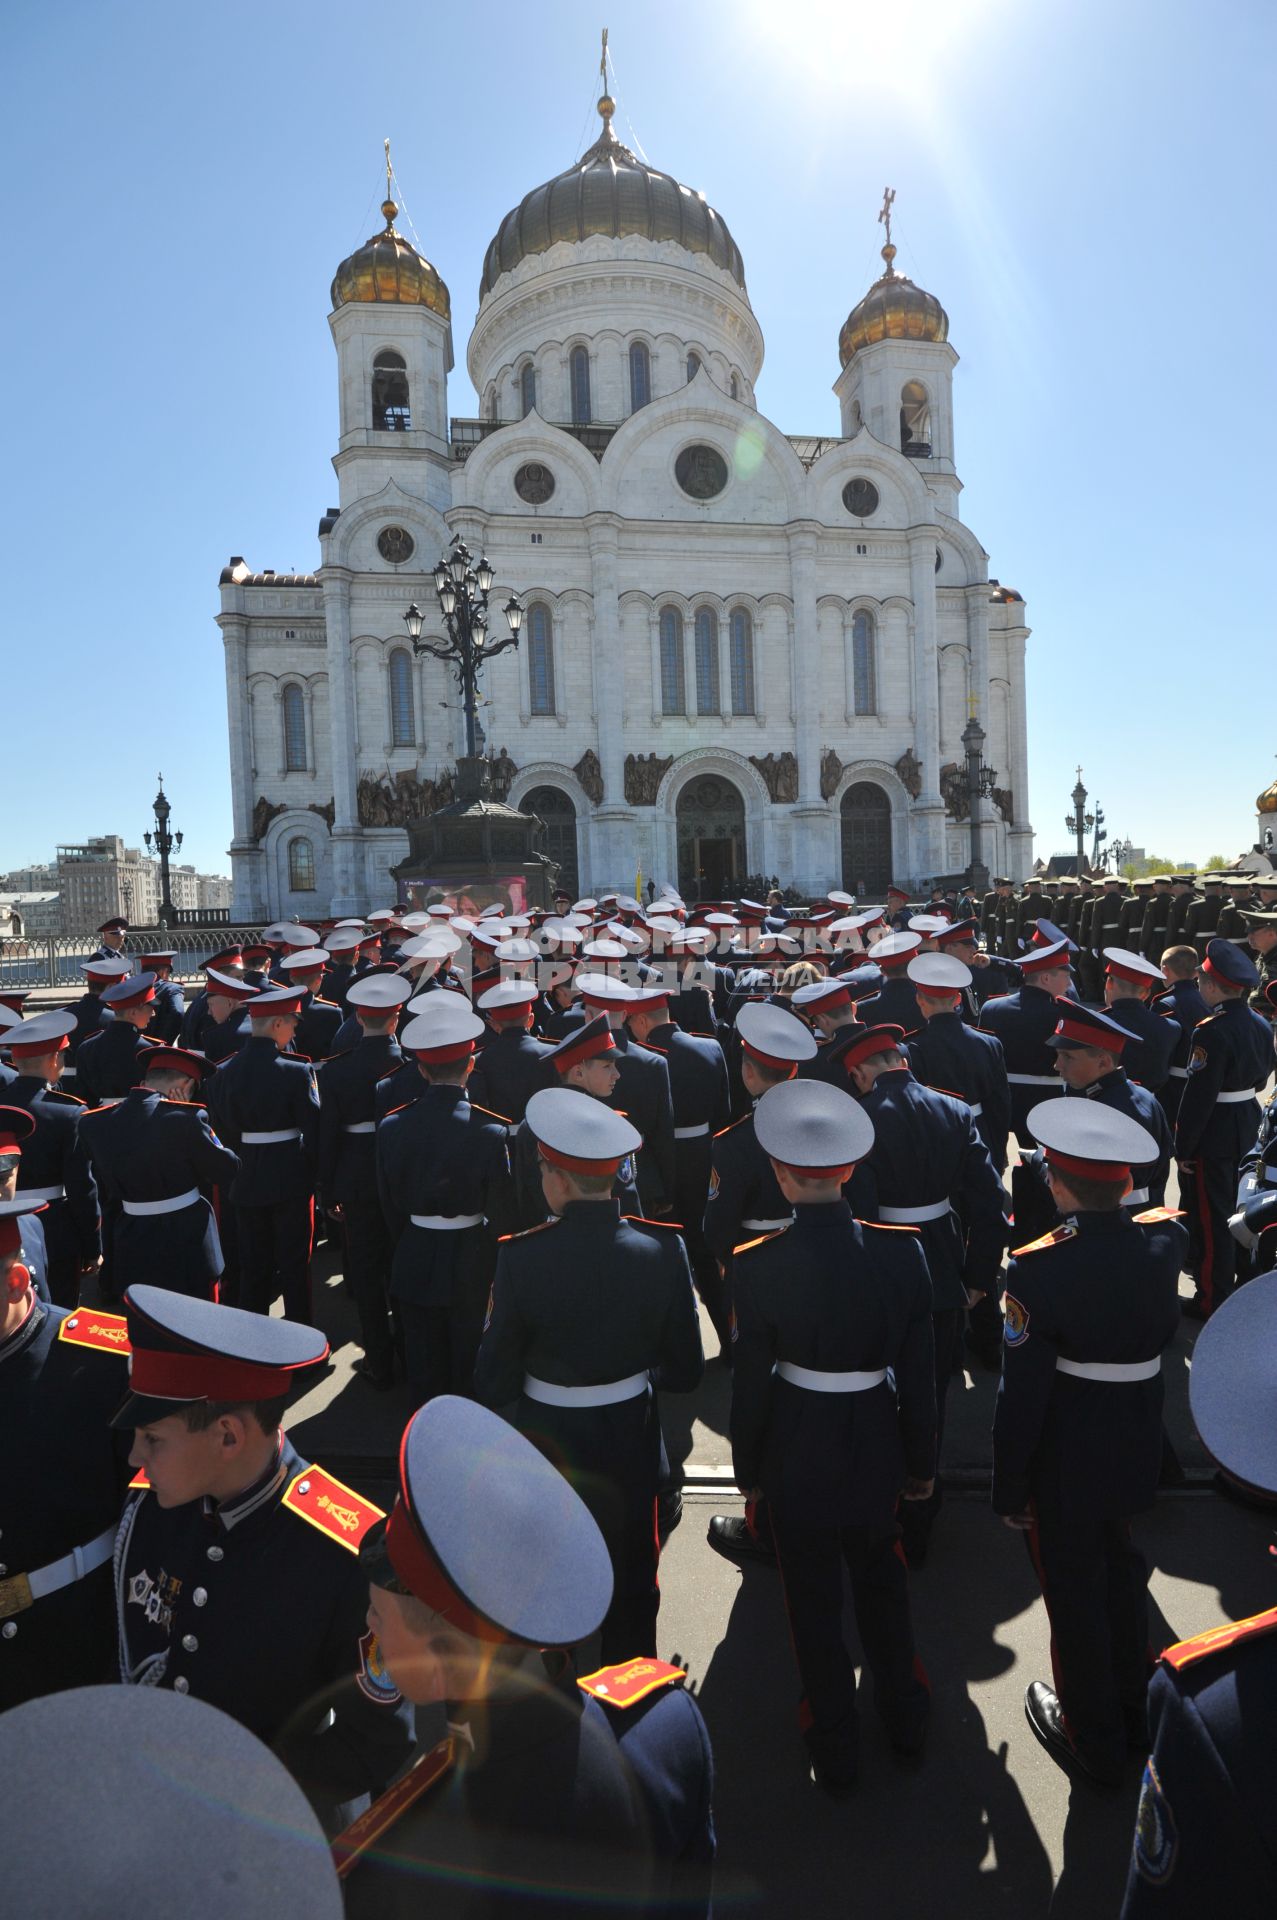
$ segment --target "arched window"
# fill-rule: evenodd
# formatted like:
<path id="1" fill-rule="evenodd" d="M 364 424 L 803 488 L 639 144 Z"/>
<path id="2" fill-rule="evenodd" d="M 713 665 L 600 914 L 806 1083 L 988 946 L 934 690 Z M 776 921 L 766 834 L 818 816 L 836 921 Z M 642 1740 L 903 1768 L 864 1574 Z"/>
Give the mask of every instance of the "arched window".
<path id="1" fill-rule="evenodd" d="M 532 715 L 555 715 L 555 692 L 552 619 L 549 607 L 537 604 L 528 609 L 530 709 Z"/>
<path id="2" fill-rule="evenodd" d="M 389 671 L 391 745 L 395 747 L 413 746 L 416 738 L 411 656 L 406 648 L 397 648 L 390 654 Z"/>
<path id="3" fill-rule="evenodd" d="M 376 354 L 373 362 L 372 395 L 373 426 L 375 430 L 394 431 L 411 429 L 411 421 L 406 363 L 402 355 L 395 350 L 385 349 Z"/>
<path id="4" fill-rule="evenodd" d="M 485 403 L 485 414 L 488 422 L 496 422 L 498 418 L 498 399 L 496 390 L 494 386 L 489 388 Z"/>
<path id="5" fill-rule="evenodd" d="M 737 376 L 734 372 L 730 377 L 729 388 L 729 394 L 733 401 L 739 400 L 739 381 Z"/>
<path id="6" fill-rule="evenodd" d="M 697 713 L 701 715 L 719 714 L 720 709 L 717 617 L 713 609 L 703 608 L 697 612 L 695 622 L 695 658 Z"/>
<path id="7" fill-rule="evenodd" d="M 752 620 L 747 609 L 737 608 L 730 614 L 730 671 L 732 712 L 738 715 L 752 715 L 755 711 L 755 692 Z"/>
<path id="8" fill-rule="evenodd" d="M 569 357 L 572 423 L 578 425 L 590 424 L 591 417 L 590 367 L 588 350 L 583 346 L 576 346 Z"/>
<path id="9" fill-rule="evenodd" d="M 908 381 L 902 389 L 900 413 L 900 442 L 902 451 L 909 457 L 928 458 L 931 452 L 931 432 L 927 389 L 918 381 Z"/>
<path id="10" fill-rule="evenodd" d="M 862 609 L 855 612 L 852 623 L 853 706 L 855 715 L 871 715 L 876 713 L 875 626 L 872 614 Z"/>
<path id="11" fill-rule="evenodd" d="M 660 613 L 660 664 L 662 713 L 668 715 L 680 715 L 686 712 L 683 618 L 678 608 L 666 607 Z"/>
<path id="12" fill-rule="evenodd" d="M 292 682 L 282 691 L 285 771 L 306 771 L 308 767 L 306 733 L 305 696 L 301 685 Z"/>
<path id="13" fill-rule="evenodd" d="M 306 837 L 297 837 L 290 841 L 288 847 L 288 874 L 290 890 L 294 892 L 311 892 L 315 890 L 315 868 L 313 844 Z"/>
<path id="14" fill-rule="evenodd" d="M 701 368 L 701 360 L 698 353 L 692 351 L 687 354 L 686 367 L 686 377 L 688 384 L 692 381 Z"/>
<path id="15" fill-rule="evenodd" d="M 632 412 L 648 404 L 651 398 L 651 376 L 650 355 L 646 344 L 640 341 L 634 341 L 629 348 L 629 365 Z"/>
<path id="16" fill-rule="evenodd" d="M 520 375 L 520 391 L 522 415 L 526 418 L 536 407 L 536 376 L 534 364 L 529 361 L 523 368 Z"/>

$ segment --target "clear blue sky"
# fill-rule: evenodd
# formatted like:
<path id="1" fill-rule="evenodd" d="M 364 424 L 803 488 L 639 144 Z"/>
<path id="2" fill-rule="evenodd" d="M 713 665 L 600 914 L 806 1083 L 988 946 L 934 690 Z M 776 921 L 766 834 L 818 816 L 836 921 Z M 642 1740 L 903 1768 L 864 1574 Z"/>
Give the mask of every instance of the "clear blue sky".
<path id="1" fill-rule="evenodd" d="M 964 516 L 1029 606 L 1031 800 L 1040 854 L 1059 849 L 1077 761 L 1116 834 L 1181 858 L 1239 851 L 1251 838 L 1254 794 L 1273 777 L 1271 593 L 1274 279 L 1271 214 L 1277 11 L 1268 0 L 900 0 L 876 9 L 841 0 L 584 6 L 572 0 L 366 10 L 321 0 L 220 0 L 217 6 L 10 0 L 0 50 L 0 170 L 9 260 L 4 319 L 5 707 L 27 714 L 20 762 L 12 717 L 0 870 L 96 831 L 140 837 L 161 767 L 190 858 L 226 872 L 230 822 L 217 573 L 232 552 L 283 571 L 317 564 L 317 518 L 335 497 L 336 367 L 325 317 L 333 267 L 377 225 L 382 137 L 390 134 L 408 214 L 452 291 L 457 354 L 450 409 L 475 413 L 463 359 L 485 245 L 505 210 L 594 138 L 599 26 L 610 26 L 621 135 L 721 207 L 740 245 L 768 350 L 757 401 L 786 432 L 836 432 L 837 329 L 876 274 L 882 186 L 895 186 L 899 266 L 944 301 L 957 351 L 956 432 Z"/>

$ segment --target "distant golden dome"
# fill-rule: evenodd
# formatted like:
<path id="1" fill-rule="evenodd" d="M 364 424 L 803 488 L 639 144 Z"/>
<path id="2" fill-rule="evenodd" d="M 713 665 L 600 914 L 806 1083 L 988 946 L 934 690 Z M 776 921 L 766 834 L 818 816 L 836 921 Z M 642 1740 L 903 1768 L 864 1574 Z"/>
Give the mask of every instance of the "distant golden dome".
<path id="1" fill-rule="evenodd" d="M 580 243 L 593 236 L 639 235 L 656 242 L 668 240 L 703 256 L 730 273 L 744 290 L 745 274 L 742 256 L 725 222 L 700 193 L 647 164 L 620 142 L 611 125 L 614 101 L 605 93 L 597 103 L 605 127 L 599 139 L 573 166 L 533 190 L 504 218 L 486 252 L 479 299 L 484 299 L 499 278 L 527 257 L 544 252 L 559 242 Z"/>
<path id="2" fill-rule="evenodd" d="M 1262 814 L 1272 814 L 1277 813 L 1277 782 L 1276 781 L 1257 797 L 1256 803 L 1257 811 Z"/>
<path id="3" fill-rule="evenodd" d="M 884 274 L 853 309 L 839 334 L 840 363 L 845 367 L 858 349 L 887 339 L 944 343 L 948 336 L 948 317 L 937 298 L 893 270 L 896 248 L 889 243 L 880 250 L 887 267 Z"/>
<path id="4" fill-rule="evenodd" d="M 399 207 L 389 198 L 381 205 L 387 226 L 341 263 L 332 282 L 331 295 L 333 310 L 348 303 L 369 302 L 425 306 L 446 320 L 451 319 L 449 290 L 436 269 L 399 234 L 393 223 Z"/>

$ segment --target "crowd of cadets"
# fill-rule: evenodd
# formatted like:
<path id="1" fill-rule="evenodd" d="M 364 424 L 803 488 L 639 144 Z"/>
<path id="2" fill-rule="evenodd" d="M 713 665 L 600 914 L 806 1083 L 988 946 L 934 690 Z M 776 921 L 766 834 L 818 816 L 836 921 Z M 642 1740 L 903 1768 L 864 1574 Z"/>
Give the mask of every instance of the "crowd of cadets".
<path id="1" fill-rule="evenodd" d="M 907 1571 L 924 1565 L 938 1508 L 946 1394 L 964 1353 L 1002 1372 L 994 1434 L 994 1509 L 1025 1535 L 1050 1608 L 1054 1685 L 1028 1688 L 1027 1717 L 1053 1759 L 1103 1785 L 1120 1782 L 1128 1748 L 1147 1752 L 1146 1570 L 1128 1525 L 1176 1463 L 1163 1431 L 1160 1359 L 1182 1311 L 1211 1320 L 1277 1250 L 1277 1119 L 1258 1104 L 1272 1070 L 1277 887 L 1206 875 L 1048 882 L 914 905 L 894 886 L 881 908 L 835 893 L 816 905 L 556 897 L 551 912 L 458 914 L 448 902 L 311 928 L 283 922 L 212 956 L 189 1004 L 162 949 L 126 954 L 123 922 L 107 923 L 74 1008 L 25 1016 L 17 994 L 0 1011 L 0 1362 L 17 1359 L 0 1419 L 78 1498 L 50 1514 L 44 1473 L 3 1527 L 27 1586 L 0 1580 L 0 1704 L 99 1679 L 112 1643 L 120 1677 L 213 1700 L 278 1748 L 333 1830 L 403 1764 L 403 1701 L 435 1699 L 416 1667 L 464 1675 L 482 1700 L 497 1646 L 553 1699 L 545 1738 L 584 1710 L 567 1647 L 658 1676 L 643 1701 L 681 1677 L 656 1661 L 659 1535 L 678 1515 L 658 1396 L 695 1390 L 704 1368 L 697 1294 L 733 1373 L 732 1448 L 746 1515 L 710 1521 L 716 1551 L 781 1564 L 812 1779 L 834 1794 L 854 1787 L 859 1766 L 857 1688 L 840 1618 L 845 1568 L 878 1712 L 899 1755 L 921 1753 L 931 1701 L 910 1625 Z M 327 1357 L 309 1301 L 317 1223 L 340 1247 L 369 1391 L 406 1379 L 418 1430 L 471 1463 L 449 1493 L 405 1447 L 391 1524 L 295 1452 L 279 1428 L 284 1406 Z M 682 1706 L 612 1729 L 649 1812 L 648 1850 L 700 1898 L 713 1850 L 705 1730 Z M 439 1766 L 379 1799 L 338 1861 L 345 1876 L 391 1825 L 431 1848 L 494 1847 L 510 1808 L 476 1765 L 448 1824 L 456 1740 Z M 554 1461 L 508 1552 L 486 1546 L 466 1491 L 510 1433 L 513 1478 Z M 234 1649 L 268 1561 L 280 1598 L 249 1672 Z M 452 1578 L 467 1631 L 444 1659 L 409 1602 L 447 1615 Z M 525 1557 L 537 1528 L 565 1543 L 533 1582 Z M 369 1532 L 383 1541 L 364 1566 L 323 1551 L 322 1535 L 353 1547 Z M 122 1349 L 131 1351 L 130 1395 L 108 1425 Z M 117 1536 L 116 1511 L 129 1466 L 144 1470 Z M 602 1555 L 603 1577 L 573 1589 L 572 1566 Z M 335 1709 L 299 1728 L 298 1704 L 315 1696 Z M 294 1632 L 304 1588 L 316 1629 Z M 1181 1212 L 1164 1206 L 1174 1160 Z M 563 1808 L 545 1788 L 547 1834 Z"/>

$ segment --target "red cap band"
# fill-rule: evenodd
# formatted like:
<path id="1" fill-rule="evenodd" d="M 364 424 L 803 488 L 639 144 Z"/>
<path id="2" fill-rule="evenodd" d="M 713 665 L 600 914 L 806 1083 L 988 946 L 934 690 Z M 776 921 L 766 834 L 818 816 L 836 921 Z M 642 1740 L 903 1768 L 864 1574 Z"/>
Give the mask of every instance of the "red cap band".
<path id="1" fill-rule="evenodd" d="M 167 1352 L 133 1345 L 129 1387 L 136 1394 L 163 1399 L 199 1399 L 222 1402 L 253 1402 L 278 1397 L 290 1391 L 297 1369 L 265 1366 L 223 1356 Z"/>
<path id="2" fill-rule="evenodd" d="M 867 1059 L 895 1051 L 899 1056 L 899 1045 L 896 1040 L 885 1037 L 882 1032 L 869 1029 L 865 1034 L 848 1045 L 842 1056 L 843 1068 L 847 1071 Z"/>
<path id="3" fill-rule="evenodd" d="M 797 1071 L 797 1062 L 793 1060 L 771 1055 L 745 1039 L 742 1034 L 741 1045 L 744 1053 L 759 1063 L 773 1070 L 784 1070 L 786 1077 L 793 1077 Z"/>
<path id="4" fill-rule="evenodd" d="M 606 1052 L 615 1050 L 615 1043 L 610 1028 L 605 1028 L 602 1033 L 578 1044 L 566 1053 L 555 1053 L 554 1066 L 560 1074 L 566 1073 L 570 1068 Z"/>
<path id="5" fill-rule="evenodd" d="M 1066 1013 L 1062 1017 L 1055 1031 L 1058 1037 L 1072 1041 L 1079 1045 L 1112 1053 L 1115 1057 L 1121 1054 L 1127 1042 L 1127 1036 L 1100 1032 L 1074 1020 Z"/>
<path id="6" fill-rule="evenodd" d="M 403 1499 L 398 1496 L 390 1514 L 385 1539 L 387 1552 L 398 1577 L 417 1598 L 461 1631 L 488 1641 L 504 1641 L 507 1637 L 484 1618 L 473 1611 L 448 1580 L 443 1570 L 420 1534 Z"/>
<path id="7" fill-rule="evenodd" d="M 1124 966 L 1120 963 L 1111 960 L 1106 963 L 1106 977 L 1148 988 L 1154 984 L 1152 977 L 1146 973 Z"/>
<path id="8" fill-rule="evenodd" d="M 67 1049 L 69 1045 L 69 1037 L 64 1035 L 54 1039 L 24 1044 L 15 1042 L 9 1048 L 11 1060 L 32 1059 L 41 1057 Z"/>
<path id="9" fill-rule="evenodd" d="M 1126 1164 L 1080 1158 L 1047 1148 L 1046 1157 L 1049 1164 L 1064 1173 L 1072 1173 L 1087 1179 L 1116 1183 L 1120 1183 L 1130 1178 L 1131 1168 Z"/>
<path id="10" fill-rule="evenodd" d="M 21 1157 L 21 1146 L 18 1136 L 9 1131 L 0 1131 L 0 1154 Z"/>
<path id="11" fill-rule="evenodd" d="M 474 1053 L 474 1039 L 466 1040 L 433 1047 L 418 1047 L 408 1049 L 417 1061 L 427 1064 L 448 1064 L 466 1058 Z"/>
<path id="12" fill-rule="evenodd" d="M 1044 960 L 1031 949 L 1018 962 L 1022 974 L 1053 969 L 1054 968 L 1067 969 L 1069 965 L 1067 950 L 1051 955 Z"/>
<path id="13" fill-rule="evenodd" d="M 551 1164 L 571 1172 L 593 1175 L 615 1175 L 625 1155 L 611 1156 L 599 1159 L 588 1159 L 569 1155 L 538 1140 L 538 1150 L 542 1158 Z"/>
<path id="14" fill-rule="evenodd" d="M 835 1179 L 842 1185 L 850 1176 L 856 1163 L 851 1163 L 830 1167 L 814 1167 L 796 1166 L 789 1163 L 777 1161 L 776 1164 L 791 1176 L 813 1180 L 827 1181 Z"/>

